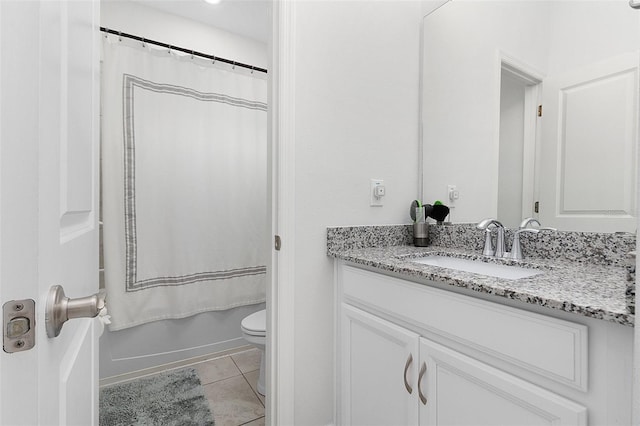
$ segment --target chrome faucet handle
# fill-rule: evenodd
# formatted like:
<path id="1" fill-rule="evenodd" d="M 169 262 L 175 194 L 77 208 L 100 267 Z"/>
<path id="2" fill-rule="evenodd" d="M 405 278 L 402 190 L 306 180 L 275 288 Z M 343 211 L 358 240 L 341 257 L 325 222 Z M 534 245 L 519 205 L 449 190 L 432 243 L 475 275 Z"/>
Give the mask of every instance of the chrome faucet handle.
<path id="1" fill-rule="evenodd" d="M 486 230 L 489 226 L 493 225 L 495 226 L 502 227 L 502 225 L 498 220 L 491 218 L 486 218 L 478 223 L 475 228 L 482 230 Z"/>
<path id="2" fill-rule="evenodd" d="M 530 227 L 528 226 L 530 225 L 537 224 L 538 227 L 542 226 L 538 219 L 531 217 L 528 218 L 525 218 L 520 224 L 519 229 L 522 229 Z"/>
<path id="3" fill-rule="evenodd" d="M 485 230 L 485 241 L 483 251 L 483 255 L 488 256 L 493 256 L 495 252 L 494 247 L 493 249 L 491 234 L 492 230 L 491 229 L 487 227 Z"/>
<path id="4" fill-rule="evenodd" d="M 504 226 L 498 220 L 491 218 L 487 218 L 478 223 L 475 228 L 486 231 L 485 244 L 483 252 L 483 255 L 501 257 L 503 257 L 505 252 L 504 235 Z M 495 249 L 491 248 L 491 239 L 490 235 L 491 229 L 491 225 L 497 229 L 497 235 Z"/>
<path id="5" fill-rule="evenodd" d="M 527 232 L 536 234 L 540 232 L 540 229 L 530 228 L 522 228 L 514 231 L 514 237 L 511 251 L 507 257 L 514 260 L 523 260 L 522 248 L 520 241 L 520 233 Z"/>

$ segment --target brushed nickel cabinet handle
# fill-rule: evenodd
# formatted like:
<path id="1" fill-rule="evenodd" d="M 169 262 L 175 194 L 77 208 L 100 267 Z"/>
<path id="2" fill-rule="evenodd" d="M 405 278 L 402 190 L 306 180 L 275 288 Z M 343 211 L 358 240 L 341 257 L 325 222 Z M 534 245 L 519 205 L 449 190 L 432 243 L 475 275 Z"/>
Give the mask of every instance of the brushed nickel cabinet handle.
<path id="1" fill-rule="evenodd" d="M 413 389 L 412 388 L 409 384 L 407 380 L 407 373 L 410 366 L 413 360 L 412 354 L 409 354 L 409 356 L 406 362 L 404 370 L 404 382 L 406 389 L 409 394 L 412 394 Z"/>
<path id="2" fill-rule="evenodd" d="M 421 388 L 421 382 L 423 377 L 426 372 L 427 368 L 426 363 L 423 363 L 419 373 L 418 383 L 418 387 L 419 397 L 424 406 L 427 402 L 427 398 L 424 395 Z"/>

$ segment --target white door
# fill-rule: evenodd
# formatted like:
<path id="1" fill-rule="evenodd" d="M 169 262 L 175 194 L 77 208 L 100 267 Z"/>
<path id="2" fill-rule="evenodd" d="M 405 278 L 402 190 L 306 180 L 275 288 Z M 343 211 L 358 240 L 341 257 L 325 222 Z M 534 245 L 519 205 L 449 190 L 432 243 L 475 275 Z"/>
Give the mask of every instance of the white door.
<path id="1" fill-rule="evenodd" d="M 341 323 L 342 348 L 341 359 L 341 425 L 389 426 L 416 425 L 418 421 L 418 413 L 416 381 L 416 367 L 418 352 L 418 335 L 410 331 L 343 303 Z"/>
<path id="2" fill-rule="evenodd" d="M 553 393 L 424 338 L 420 338 L 420 378 L 419 393 L 423 397 L 420 404 L 420 424 L 425 425 L 456 425 L 460 426 L 505 425 L 517 426 L 530 425 L 587 425 L 586 408 Z"/>
<path id="3" fill-rule="evenodd" d="M 542 132 L 540 158 L 539 217 L 542 224 L 564 230 L 610 232 L 620 231 L 635 232 L 637 226 L 636 215 L 636 147 L 638 135 L 637 119 L 638 115 L 638 53 L 629 53 L 563 73 L 549 76 L 544 81 Z"/>
<path id="4" fill-rule="evenodd" d="M 35 345 L 32 349 L 14 353 L 0 352 L 0 425 L 97 424 L 98 337 L 95 319 L 76 319 L 66 322 L 58 338 L 48 338 L 45 329 L 45 301 L 51 285 L 62 285 L 67 295 L 74 299 L 98 292 L 98 198 L 99 60 L 98 1 L 4 1 L 0 2 L 0 302 L 4 304 L 12 300 L 31 299 L 35 301 Z"/>

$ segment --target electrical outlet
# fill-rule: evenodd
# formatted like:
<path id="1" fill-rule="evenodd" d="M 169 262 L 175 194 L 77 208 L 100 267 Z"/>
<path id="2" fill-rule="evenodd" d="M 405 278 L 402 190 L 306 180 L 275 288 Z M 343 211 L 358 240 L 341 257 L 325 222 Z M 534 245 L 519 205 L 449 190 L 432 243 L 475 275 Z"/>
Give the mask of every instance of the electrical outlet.
<path id="1" fill-rule="evenodd" d="M 455 203 L 455 201 L 459 199 L 459 192 L 456 185 L 448 185 L 447 187 L 447 191 L 449 202 L 449 207 L 452 207 Z"/>
<path id="2" fill-rule="evenodd" d="M 371 179 L 370 192 L 370 206 L 383 206 L 383 199 L 386 193 L 386 189 L 384 185 L 384 180 L 380 179 Z"/>

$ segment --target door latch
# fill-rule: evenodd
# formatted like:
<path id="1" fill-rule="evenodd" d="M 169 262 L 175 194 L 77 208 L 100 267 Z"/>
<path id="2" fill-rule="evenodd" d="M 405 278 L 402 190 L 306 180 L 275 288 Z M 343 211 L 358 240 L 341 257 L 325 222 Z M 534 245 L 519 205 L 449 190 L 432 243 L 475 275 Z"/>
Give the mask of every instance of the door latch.
<path id="1" fill-rule="evenodd" d="M 3 350 L 8 353 L 12 353 L 29 350 L 35 346 L 35 301 L 31 299 L 13 300 L 8 302 L 3 305 Z"/>

